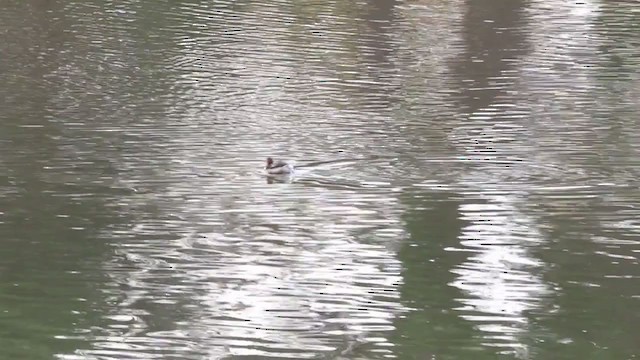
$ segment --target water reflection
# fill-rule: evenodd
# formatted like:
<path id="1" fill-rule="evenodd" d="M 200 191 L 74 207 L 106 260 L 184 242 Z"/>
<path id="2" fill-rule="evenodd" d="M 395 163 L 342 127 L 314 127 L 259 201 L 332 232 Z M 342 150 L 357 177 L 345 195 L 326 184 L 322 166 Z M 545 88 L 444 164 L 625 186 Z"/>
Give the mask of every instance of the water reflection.
<path id="1" fill-rule="evenodd" d="M 2 4 L 0 49 L 7 60 L 0 64 L 4 105 L 0 123 L 0 225 L 7 247 L 0 257 L 4 294 L 0 300 L 20 341 L 0 344 L 12 357 L 115 358 L 287 357 L 292 358 L 443 358 L 512 356 L 523 358 L 629 357 L 639 351 L 635 337 L 638 264 L 637 158 L 640 129 L 637 121 L 639 80 L 634 2 L 492 1 L 387 1 L 163 2 L 107 1 L 59 2 L 10 0 Z M 295 158 L 307 167 L 293 178 L 271 179 L 260 173 L 265 156 Z"/>
<path id="2" fill-rule="evenodd" d="M 221 354 L 293 357 L 297 358 L 314 357 L 316 353 L 344 353 L 357 344 L 374 341 L 384 346 L 385 338 L 375 334 L 392 330 L 391 320 L 397 315 L 395 289 L 400 282 L 400 265 L 394 258 L 388 242 L 402 236 L 402 229 L 393 218 L 393 199 L 377 192 L 347 191 L 335 194 L 331 189 L 283 184 L 288 188 L 261 185 L 257 176 L 249 182 L 229 184 L 218 183 L 216 189 L 220 192 L 216 203 L 205 203 L 203 198 L 188 195 L 199 185 L 181 186 L 170 191 L 165 203 L 157 206 L 173 210 L 176 217 L 189 220 L 161 221 L 150 219 L 137 225 L 131 236 L 135 239 L 150 239 L 138 244 L 132 239 L 119 247 L 118 254 L 129 261 L 112 263 L 107 269 L 113 276 L 115 295 L 120 294 L 115 319 L 127 319 L 128 328 L 139 313 L 131 310 L 140 306 L 157 308 L 146 315 L 160 316 L 156 312 L 165 307 L 180 309 L 180 323 L 170 335 L 185 341 L 205 341 L 214 346 L 205 352 L 213 357 Z M 140 351 L 142 346 L 155 347 L 158 340 L 151 324 L 141 323 L 139 328 L 152 338 L 128 348 L 110 347 L 114 334 L 96 338 L 99 347 L 90 354 L 128 356 Z M 186 233 L 171 241 L 161 234 L 168 232 L 178 235 L 181 227 L 200 223 L 198 233 Z M 110 324 L 110 332 L 122 336 L 119 323 Z M 202 193 L 212 185 L 213 177 L 200 183 Z M 154 238 L 166 239 L 156 245 L 148 241 Z M 142 305 L 149 301 L 155 304 Z"/>
<path id="3" fill-rule="evenodd" d="M 514 349 L 519 353 L 526 352 L 526 345 L 521 337 L 526 337 L 530 327 L 527 315 L 529 311 L 542 307 L 544 300 L 550 293 L 549 286 L 545 284 L 540 273 L 543 264 L 530 251 L 545 241 L 541 233 L 536 230 L 536 222 L 517 208 L 522 205 L 518 198 L 509 194 L 489 194 L 479 194 L 484 201 L 464 203 L 459 209 L 461 218 L 468 223 L 460 235 L 461 248 L 450 248 L 449 251 L 464 251 L 470 254 L 467 260 L 451 271 L 459 276 L 451 285 L 461 289 L 468 296 L 458 300 L 465 306 L 456 309 L 463 313 L 463 317 L 478 324 L 478 329 L 488 333 L 486 344 Z"/>

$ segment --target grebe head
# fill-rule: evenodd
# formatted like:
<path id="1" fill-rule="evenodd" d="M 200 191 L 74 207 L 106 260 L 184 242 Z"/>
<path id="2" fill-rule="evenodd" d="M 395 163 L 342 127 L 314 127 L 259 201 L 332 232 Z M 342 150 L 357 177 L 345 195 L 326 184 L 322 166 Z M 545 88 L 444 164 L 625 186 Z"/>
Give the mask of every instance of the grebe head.
<path id="1" fill-rule="evenodd" d="M 274 161 L 273 160 L 271 157 L 268 157 L 266 161 L 266 168 L 270 168 Z"/>

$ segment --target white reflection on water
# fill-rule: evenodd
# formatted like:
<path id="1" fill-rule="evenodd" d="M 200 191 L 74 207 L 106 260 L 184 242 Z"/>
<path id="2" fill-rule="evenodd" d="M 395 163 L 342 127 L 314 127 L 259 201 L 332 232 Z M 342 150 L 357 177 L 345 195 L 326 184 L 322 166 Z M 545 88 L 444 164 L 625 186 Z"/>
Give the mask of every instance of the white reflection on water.
<path id="1" fill-rule="evenodd" d="M 139 182 L 140 194 L 126 200 L 131 209 L 150 209 L 149 218 L 141 218 L 131 230 L 112 235 L 125 239 L 118 248 L 115 262 L 107 264 L 106 272 L 114 279 L 107 294 L 117 311 L 106 321 L 110 324 L 99 331 L 91 354 L 117 357 L 148 352 L 158 343 L 165 343 L 166 353 L 173 354 L 189 342 L 195 341 L 197 348 L 186 352 L 210 356 L 245 355 L 302 358 L 315 357 L 320 353 L 347 353 L 360 344 L 372 344 L 391 354 L 386 334 L 394 329 L 394 319 L 404 310 L 399 301 L 398 287 L 401 283 L 401 264 L 396 258 L 395 248 L 404 235 L 396 192 L 384 182 L 372 183 L 360 171 L 351 176 L 335 165 L 316 174 L 313 168 L 302 172 L 302 178 L 290 183 L 268 183 L 267 178 L 249 167 L 263 162 L 224 160 L 221 153 L 213 160 L 201 151 L 175 146 L 170 154 L 177 161 L 168 161 L 174 167 L 163 170 L 163 180 L 146 182 L 157 187 L 154 197 L 144 193 L 145 181 Z M 208 140 L 199 133 L 183 132 L 170 141 L 176 144 L 206 144 Z M 254 147 L 250 135 L 226 146 L 230 153 L 239 154 Z M 208 163 L 216 164 L 210 175 L 193 176 L 193 171 Z M 346 162 L 341 166 L 354 167 L 358 163 Z M 156 324 L 161 317 L 166 317 L 166 324 Z M 113 341 L 127 335 L 125 342 Z"/>
<path id="2" fill-rule="evenodd" d="M 469 202 L 460 206 L 461 217 L 469 223 L 463 230 L 460 236 L 462 249 L 449 249 L 453 251 L 468 251 L 473 253 L 467 260 L 452 271 L 459 277 L 451 284 L 464 292 L 468 297 L 458 299 L 464 306 L 458 309 L 464 318 L 476 324 L 477 328 L 485 333 L 485 344 L 515 349 L 519 353 L 528 346 L 520 336 L 526 336 L 530 326 L 527 312 L 543 305 L 544 299 L 551 291 L 539 273 L 543 264 L 531 254 L 530 249 L 538 245 L 543 239 L 533 219 L 519 211 L 517 197 L 507 194 L 480 194 L 482 200 L 478 202 Z"/>
<path id="3" fill-rule="evenodd" d="M 533 24 L 528 39 L 534 47 L 522 60 L 513 62 L 520 78 L 513 88 L 505 89 L 514 105 L 510 107 L 496 105 L 498 101 L 508 103 L 503 99 L 494 99 L 495 103 L 470 115 L 466 124 L 455 134 L 461 138 L 471 140 L 462 145 L 466 153 L 479 160 L 478 170 L 466 175 L 466 182 L 474 191 L 467 193 L 468 200 L 459 209 L 462 218 L 468 222 L 459 237 L 462 248 L 448 250 L 470 252 L 470 256 L 452 272 L 458 277 L 451 285 L 460 289 L 465 296 L 457 300 L 464 305 L 458 309 L 462 317 L 472 322 L 483 332 L 486 345 L 502 347 L 520 357 L 528 357 L 528 336 L 533 332 L 529 312 L 548 306 L 545 301 L 553 291 L 540 274 L 545 266 L 530 250 L 547 241 L 538 226 L 539 220 L 524 210 L 528 208 L 527 195 L 531 188 L 529 183 L 544 180 L 542 187 L 561 184 L 566 178 L 586 171 L 584 149 L 592 151 L 591 144 L 584 144 L 585 132 L 597 140 L 597 125 L 572 122 L 571 118 L 590 119 L 582 112 L 592 105 L 590 91 L 597 86 L 594 80 L 594 70 L 597 60 L 592 51 L 595 40 L 592 23 L 598 11 L 598 4 L 592 1 L 582 2 L 532 2 L 527 9 Z M 505 159 L 509 166 L 495 167 L 482 164 L 482 160 Z M 565 85 L 569 92 L 557 92 L 559 82 Z M 565 161 L 562 155 L 571 155 L 571 161 Z M 557 114 L 565 114 L 567 118 L 559 119 Z M 523 88 L 527 95 L 519 95 Z M 476 184 L 484 184 L 480 190 Z M 533 97 L 535 106 L 531 107 Z M 506 138 L 504 129 L 508 129 Z"/>

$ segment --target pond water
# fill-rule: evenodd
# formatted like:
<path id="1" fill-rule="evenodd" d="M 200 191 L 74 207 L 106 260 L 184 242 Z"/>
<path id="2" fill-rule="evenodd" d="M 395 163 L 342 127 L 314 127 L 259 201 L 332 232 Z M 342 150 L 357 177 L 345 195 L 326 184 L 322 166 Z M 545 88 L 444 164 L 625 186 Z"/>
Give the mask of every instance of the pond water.
<path id="1" fill-rule="evenodd" d="M 307 0 L 243 1 L 97 1 L 4 0 L 0 5 L 0 96 L 3 105 L 0 114 L 0 357 L 8 359 L 205 359 L 256 358 L 331 359 L 628 359 L 639 357 L 640 278 L 640 119 L 640 8 L 635 1 L 494 0 L 488 1 Z M 267 156 L 295 160 L 299 169 L 293 177 L 266 177 L 262 170 Z"/>

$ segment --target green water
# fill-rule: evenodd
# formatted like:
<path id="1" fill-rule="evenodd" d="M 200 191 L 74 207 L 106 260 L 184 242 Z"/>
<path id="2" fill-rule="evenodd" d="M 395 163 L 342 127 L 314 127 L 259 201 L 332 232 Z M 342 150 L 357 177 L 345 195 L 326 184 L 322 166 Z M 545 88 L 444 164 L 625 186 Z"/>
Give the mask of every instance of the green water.
<path id="1" fill-rule="evenodd" d="M 0 99 L 0 332 L 0 359 L 223 359 L 232 358 L 355 359 L 632 359 L 638 356 L 640 219 L 638 181 L 640 162 L 638 5 L 631 1 L 367 1 L 183 2 L 11 1 L 0 2 Z M 262 171 L 266 156 L 295 160 L 299 168 L 294 177 L 267 178 Z"/>

